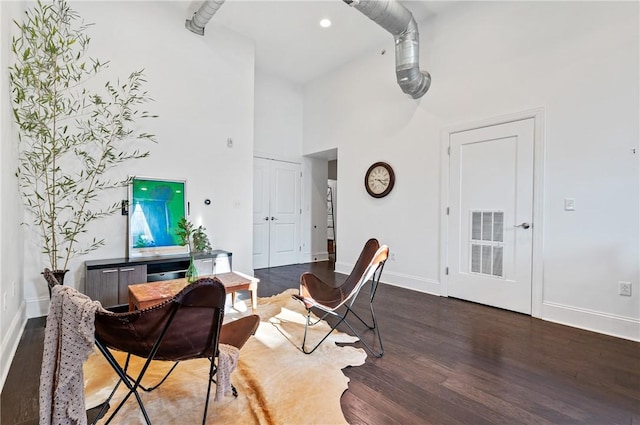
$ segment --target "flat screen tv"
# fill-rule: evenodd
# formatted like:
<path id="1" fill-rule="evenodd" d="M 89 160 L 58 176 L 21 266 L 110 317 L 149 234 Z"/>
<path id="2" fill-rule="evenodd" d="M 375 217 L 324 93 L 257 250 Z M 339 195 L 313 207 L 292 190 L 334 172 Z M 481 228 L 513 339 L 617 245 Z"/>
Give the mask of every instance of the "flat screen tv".
<path id="1" fill-rule="evenodd" d="M 176 233 L 179 219 L 186 216 L 186 182 L 182 180 L 171 180 L 141 177 L 133 177 L 129 186 L 128 225 L 128 257 L 137 257 L 182 254 L 188 253 L 188 246 L 182 244 Z"/>

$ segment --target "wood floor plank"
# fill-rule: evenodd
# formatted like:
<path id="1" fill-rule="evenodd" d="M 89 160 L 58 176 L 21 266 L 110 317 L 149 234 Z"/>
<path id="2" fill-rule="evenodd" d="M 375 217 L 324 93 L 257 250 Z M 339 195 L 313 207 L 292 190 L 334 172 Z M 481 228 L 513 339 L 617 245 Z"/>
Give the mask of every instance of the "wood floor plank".
<path id="1" fill-rule="evenodd" d="M 22 335 L 11 367 L 7 376 L 3 390 L 0 396 L 1 410 L 0 424 L 21 424 L 29 422 L 38 417 L 39 381 L 42 359 L 44 335 L 44 319 L 30 319 Z"/>

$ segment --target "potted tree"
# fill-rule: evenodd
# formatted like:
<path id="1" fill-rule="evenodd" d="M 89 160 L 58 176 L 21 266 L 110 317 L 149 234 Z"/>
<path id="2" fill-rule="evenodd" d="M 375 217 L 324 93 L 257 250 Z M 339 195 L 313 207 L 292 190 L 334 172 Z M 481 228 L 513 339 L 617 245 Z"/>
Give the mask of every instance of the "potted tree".
<path id="1" fill-rule="evenodd" d="M 194 255 L 198 253 L 210 252 L 212 248 L 208 237 L 205 232 L 206 228 L 201 225 L 196 228 L 194 224 L 183 217 L 182 216 L 177 225 L 178 229 L 176 233 L 181 239 L 182 245 L 188 245 L 190 256 L 190 263 L 188 268 L 185 273 L 185 277 L 190 284 L 196 281 L 198 277 L 198 271 L 194 264 Z"/>
<path id="2" fill-rule="evenodd" d="M 18 168 L 16 174 L 28 219 L 40 234 L 43 252 L 61 280 L 72 257 L 90 252 L 104 245 L 104 240 L 86 237 L 90 224 L 119 210 L 119 204 L 104 205 L 103 191 L 124 186 L 129 179 L 115 177 L 111 169 L 128 161 L 146 157 L 149 153 L 134 147 L 135 140 L 154 141 L 154 136 L 138 130 L 135 123 L 139 119 L 155 117 L 140 108 L 151 99 L 142 87 L 145 82 L 142 71 L 134 71 L 125 81 L 107 82 L 96 92 L 94 79 L 109 63 L 88 57 L 89 36 L 85 33 L 89 25 L 81 22 L 78 14 L 69 8 L 64 0 L 45 4 L 40 1 L 26 12 L 22 22 L 16 22 L 19 34 L 13 38 L 11 47 L 15 57 L 9 71 L 14 117 L 18 130 Z"/>

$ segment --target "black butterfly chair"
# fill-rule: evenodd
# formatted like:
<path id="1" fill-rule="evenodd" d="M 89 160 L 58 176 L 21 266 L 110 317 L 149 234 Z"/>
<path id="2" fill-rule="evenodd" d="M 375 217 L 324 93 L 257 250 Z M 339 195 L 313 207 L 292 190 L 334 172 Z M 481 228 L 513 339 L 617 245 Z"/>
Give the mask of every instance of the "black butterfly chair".
<path id="1" fill-rule="evenodd" d="M 380 357 L 384 354 L 379 328 L 377 324 L 373 306 L 373 302 L 380 278 L 389 250 L 386 245 L 380 246 L 376 239 L 370 239 L 366 243 L 354 268 L 343 284 L 337 286 L 326 283 L 313 274 L 308 272 L 301 275 L 300 294 L 292 296 L 301 301 L 304 305 L 307 311 L 304 335 L 301 348 L 304 353 L 309 354 L 316 350 L 320 345 L 343 321 L 349 328 L 361 341 L 369 352 L 376 357 Z M 315 325 L 330 316 L 337 318 L 337 322 L 330 330 L 310 351 L 306 346 L 307 331 L 309 326 Z M 371 279 L 371 287 L 369 303 L 372 320 L 371 325 L 364 321 L 352 308 L 362 288 Z M 374 331 L 379 343 L 379 351 L 374 351 L 347 320 L 348 314 L 353 314 L 361 323 L 369 329 Z M 314 321 L 311 316 L 311 308 L 316 308 L 322 312 L 321 317 Z M 345 313 L 338 313 L 339 309 Z"/>
<path id="2" fill-rule="evenodd" d="M 124 383 L 129 391 L 110 416 L 106 423 L 110 422 L 131 395 L 135 396 L 147 424 L 151 424 L 138 390 L 152 391 L 163 383 L 179 362 L 190 359 L 207 358 L 211 361 L 203 418 L 205 424 L 212 383 L 217 369 L 215 360 L 219 353 L 218 345 L 224 343 L 240 349 L 257 328 L 260 319 L 257 315 L 247 316 L 222 326 L 226 294 L 223 284 L 217 279 L 205 278 L 187 286 L 171 299 L 159 305 L 140 310 L 123 313 L 114 313 L 106 311 L 97 311 L 95 319 L 95 341 L 98 348 L 116 372 L 120 379 L 97 416 L 96 421 L 104 415 L 109 403 L 120 383 Z M 141 382 L 152 360 L 175 361 L 174 365 L 164 378 L 156 385 L 150 388 L 142 387 Z M 131 354 L 147 359 L 137 377 L 129 377 L 127 371 Z M 128 353 L 124 365 L 120 365 L 112 354 L 112 349 Z"/>

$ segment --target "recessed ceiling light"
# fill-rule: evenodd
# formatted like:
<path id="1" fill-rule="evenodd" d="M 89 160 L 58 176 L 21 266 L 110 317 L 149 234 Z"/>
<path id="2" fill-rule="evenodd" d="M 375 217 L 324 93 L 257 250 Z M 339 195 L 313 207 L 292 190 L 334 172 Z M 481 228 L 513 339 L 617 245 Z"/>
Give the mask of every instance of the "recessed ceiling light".
<path id="1" fill-rule="evenodd" d="M 327 28 L 331 26 L 332 24 L 330 19 L 326 18 L 322 19 L 321 19 L 319 23 L 322 28 Z"/>

